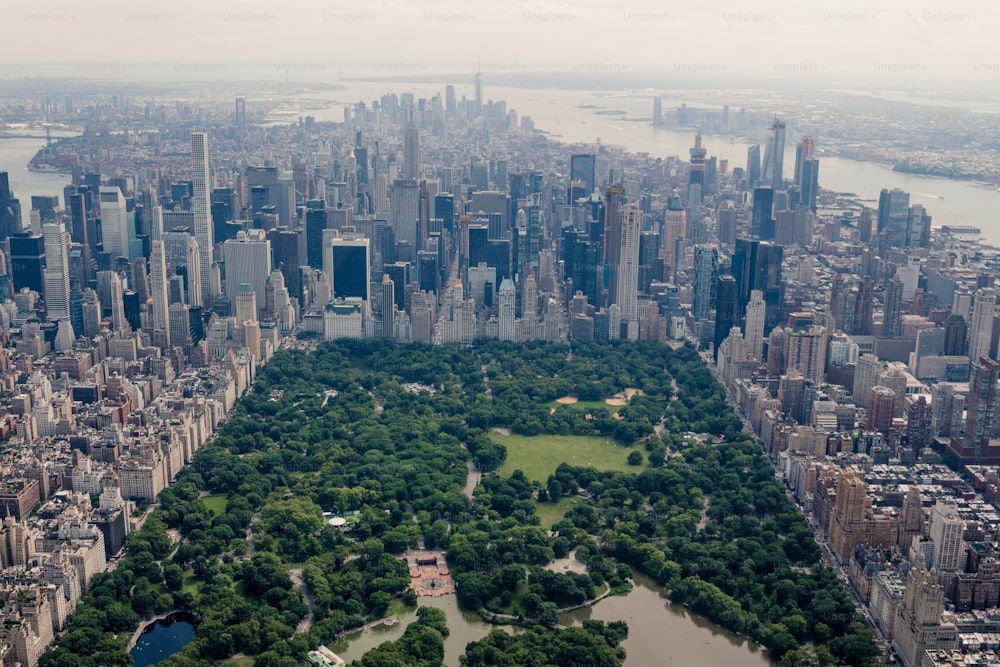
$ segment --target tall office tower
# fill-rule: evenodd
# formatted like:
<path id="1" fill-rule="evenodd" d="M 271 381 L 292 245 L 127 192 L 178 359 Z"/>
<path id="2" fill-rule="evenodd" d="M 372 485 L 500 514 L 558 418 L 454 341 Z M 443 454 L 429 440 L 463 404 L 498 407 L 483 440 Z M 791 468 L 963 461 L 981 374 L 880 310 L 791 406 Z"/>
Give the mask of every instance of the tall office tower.
<path id="1" fill-rule="evenodd" d="M 761 178 L 761 155 L 760 146 L 755 144 L 748 148 L 747 157 L 747 167 L 746 171 L 747 177 L 747 184 L 748 188 L 752 188 L 757 185 Z"/>
<path id="2" fill-rule="evenodd" d="M 124 294 L 123 287 L 120 275 L 114 271 L 100 272 L 105 274 L 109 291 L 109 302 L 112 318 L 112 328 L 115 333 L 125 335 L 131 332 L 131 328 L 127 321 L 124 311 Z"/>
<path id="3" fill-rule="evenodd" d="M 984 453 L 992 435 L 998 430 L 997 418 L 997 402 L 1000 397 L 997 390 L 998 375 L 1000 375 L 1000 362 L 981 355 L 973 364 L 970 388 L 967 400 L 967 414 L 964 432 L 965 437 L 975 446 L 977 453 L 982 449 Z"/>
<path id="4" fill-rule="evenodd" d="M 193 227 L 194 235 L 197 240 L 200 254 L 200 270 L 201 282 L 200 289 L 201 305 L 210 306 L 213 297 L 209 278 L 214 258 L 214 233 L 210 214 L 211 210 L 210 196 L 211 190 L 207 133 L 202 132 L 193 132 L 191 136 L 192 176 L 193 186 L 192 209 L 194 216 Z M 271 269 L 268 265 L 262 280 Z"/>
<path id="5" fill-rule="evenodd" d="M 966 356 L 967 350 L 968 325 L 961 315 L 951 314 L 945 322 L 945 337 L 943 353 L 946 356 Z"/>
<path id="6" fill-rule="evenodd" d="M 624 207 L 622 222 L 621 247 L 615 303 L 620 306 L 622 321 L 626 327 L 626 337 L 631 340 L 638 339 L 638 276 L 640 231 L 642 220 L 641 212 L 638 203 L 629 203 Z"/>
<path id="7" fill-rule="evenodd" d="M 872 226 L 873 222 L 872 209 L 867 207 L 863 207 L 858 221 L 859 238 L 862 244 L 867 244 L 871 242 L 873 229 Z"/>
<path id="8" fill-rule="evenodd" d="M 46 320 L 51 321 L 70 318 L 69 297 L 70 293 L 69 258 L 69 235 L 63 223 L 52 222 L 42 225 L 46 260 L 47 264 L 43 272 L 45 289 L 44 294 L 46 306 Z"/>
<path id="9" fill-rule="evenodd" d="M 83 321 L 83 332 L 86 337 L 92 338 L 100 333 L 102 317 L 101 316 L 102 308 L 95 290 L 88 288 L 84 292 L 84 302 L 81 308 Z"/>
<path id="10" fill-rule="evenodd" d="M 448 118 L 454 116 L 457 110 L 457 105 L 455 89 L 454 85 L 448 84 L 445 89 L 445 113 Z"/>
<path id="11" fill-rule="evenodd" d="M 16 233 L 8 239 L 10 251 L 10 272 L 14 291 L 17 292 L 26 287 L 40 294 L 44 294 L 44 276 L 43 272 L 46 262 L 44 237 L 40 234 L 33 234 L 28 231 Z"/>
<path id="12" fill-rule="evenodd" d="M 668 273 L 671 282 L 677 271 L 679 263 L 677 253 L 677 241 L 686 238 L 686 213 L 679 197 L 673 196 L 668 201 L 664 216 L 664 223 L 661 238 L 661 254 L 665 269 Z"/>
<path id="13" fill-rule="evenodd" d="M 233 298 L 234 308 L 234 312 L 237 324 L 240 325 L 244 322 L 257 320 L 258 308 L 256 294 L 253 284 L 245 283 L 241 283 L 236 287 L 235 294 Z"/>
<path id="14" fill-rule="evenodd" d="M 379 304 L 381 316 L 381 329 L 380 334 L 384 337 L 391 337 L 394 335 L 395 303 L 395 285 L 393 281 L 387 274 L 383 274 L 380 290 L 380 302 Z"/>
<path id="15" fill-rule="evenodd" d="M 596 185 L 595 175 L 596 171 L 596 156 L 593 154 L 572 154 L 570 162 L 570 182 L 579 181 L 584 184 L 585 192 L 585 196 L 589 196 L 594 192 Z"/>
<path id="16" fill-rule="evenodd" d="M 244 283 L 252 284 L 255 294 L 265 295 L 266 282 L 272 267 L 271 248 L 263 230 L 255 229 L 248 232 L 240 232 L 235 240 L 229 240 L 223 243 L 223 256 L 226 271 L 225 293 L 235 308 L 234 300 L 238 286 Z"/>
<path id="17" fill-rule="evenodd" d="M 735 279 L 729 275 L 722 275 L 717 277 L 715 289 L 715 307 L 716 311 L 713 344 L 713 359 L 718 362 L 719 351 L 723 342 L 733 329 L 738 330 L 736 324 L 738 317 L 736 312 L 737 300 L 737 289 Z M 744 359 L 735 359 L 739 362 Z"/>
<path id="18" fill-rule="evenodd" d="M 863 407 L 867 407 L 870 389 L 876 385 L 878 375 L 882 368 L 881 362 L 879 361 L 878 357 L 872 354 L 864 354 L 856 362 L 852 393 L 854 406 Z"/>
<path id="19" fill-rule="evenodd" d="M 975 294 L 969 328 L 968 356 L 974 364 L 981 356 L 988 356 L 991 342 L 993 318 L 996 304 L 996 294 L 994 288 L 979 288 Z"/>
<path id="20" fill-rule="evenodd" d="M 394 232 L 397 244 L 402 243 L 409 243 L 414 250 L 414 254 L 421 249 L 418 245 L 417 229 L 420 212 L 420 187 L 415 179 L 396 179 L 393 183 L 390 193 L 390 222 Z"/>
<path id="21" fill-rule="evenodd" d="M 8 172 L 4 171 L 0 171 L 0 239 L 5 239 L 21 231 L 21 210 L 19 200 L 15 198 L 10 189 Z"/>
<path id="22" fill-rule="evenodd" d="M 238 127 L 244 127 L 246 123 L 245 102 L 244 98 L 237 97 L 235 101 L 234 124 Z"/>
<path id="23" fill-rule="evenodd" d="M 413 117 L 413 112 L 411 108 L 408 121 L 405 127 L 404 134 L 403 168 L 401 176 L 405 179 L 419 179 L 419 169 L 419 131 Z"/>
<path id="24" fill-rule="evenodd" d="M 516 341 L 517 335 L 515 323 L 516 305 L 516 295 L 514 283 L 508 278 L 504 278 L 500 284 L 498 300 L 498 310 L 499 340 Z"/>
<path id="25" fill-rule="evenodd" d="M 883 189 L 880 193 L 877 220 L 877 233 L 888 232 L 888 243 L 894 247 L 906 247 L 908 242 L 909 206 L 910 194 L 896 188 L 892 190 Z"/>
<path id="26" fill-rule="evenodd" d="M 769 187 L 759 187 L 754 189 L 753 194 L 752 224 L 751 235 L 758 239 L 768 241 L 774 240 L 776 231 L 773 213 L 774 203 L 774 190 Z"/>
<path id="27" fill-rule="evenodd" d="M 653 100 L 652 123 L 655 126 L 660 126 L 663 124 L 662 99 L 658 94 Z"/>
<path id="28" fill-rule="evenodd" d="M 908 211 L 907 230 L 907 245 L 910 247 L 928 247 L 930 239 L 931 217 L 926 213 L 926 209 L 921 205 L 914 205 L 909 207 Z"/>
<path id="29" fill-rule="evenodd" d="M 336 238 L 332 240 L 330 249 L 332 256 L 332 289 L 331 293 L 334 299 L 341 298 L 359 298 L 367 302 L 370 297 L 370 256 L 369 239 L 365 238 L 357 239 Z"/>
<path id="30" fill-rule="evenodd" d="M 874 293 L 873 282 L 869 276 L 863 276 L 855 305 L 852 330 L 847 333 L 854 335 L 861 335 L 865 336 L 872 335 L 873 327 Z"/>
<path id="31" fill-rule="evenodd" d="M 151 323 L 154 330 L 162 331 L 165 337 L 164 346 L 170 347 L 169 330 L 169 325 L 166 260 L 164 245 L 162 240 L 152 240 L 151 245 L 150 268 L 150 286 L 152 301 Z"/>
<path id="32" fill-rule="evenodd" d="M 819 159 L 810 157 L 803 162 L 802 177 L 799 194 L 801 204 L 815 214 L 817 210 L 817 203 L 819 187 L 819 167 L 820 163 Z"/>
<path id="33" fill-rule="evenodd" d="M 938 501 L 930 511 L 929 532 L 930 538 L 934 545 L 932 565 L 940 572 L 953 572 L 965 567 L 965 547 L 963 539 L 963 534 L 966 528 L 966 521 L 959 516 L 958 509 L 954 503 Z"/>
<path id="34" fill-rule="evenodd" d="M 109 253 L 112 263 L 119 257 L 129 258 L 129 244 L 128 225 L 125 199 L 118 187 L 100 187 L 100 198 L 101 225 L 103 248 L 105 252 Z"/>
<path id="35" fill-rule="evenodd" d="M 885 295 L 883 326 L 883 337 L 900 337 L 902 329 L 902 305 L 904 284 L 898 276 L 894 276 L 889 280 Z"/>
<path id="36" fill-rule="evenodd" d="M 191 325 L 190 305 L 182 303 L 174 303 L 170 305 L 168 312 L 169 322 L 169 338 L 173 346 L 184 347 L 191 345 L 193 341 L 193 337 Z"/>
<path id="37" fill-rule="evenodd" d="M 704 186 L 705 182 L 705 166 L 707 151 L 702 145 L 702 138 L 700 132 L 697 132 L 695 138 L 694 146 L 689 149 L 689 176 L 688 181 L 689 185 L 696 184 Z"/>
<path id="38" fill-rule="evenodd" d="M 474 101 L 473 116 L 480 116 L 482 109 L 482 102 L 483 98 L 482 87 L 482 79 L 481 72 L 476 72 L 474 83 Z"/>
<path id="39" fill-rule="evenodd" d="M 202 277 L 201 268 L 201 251 L 197 239 L 190 235 L 185 235 L 185 263 L 187 294 L 187 303 L 193 307 L 201 307 L 205 305 L 202 299 L 202 283 L 207 279 Z"/>
<path id="40" fill-rule="evenodd" d="M 867 429 L 879 432 L 887 436 L 892 427 L 892 422 L 896 399 L 896 392 L 887 387 L 876 385 L 870 389 L 867 407 L 868 414 Z"/>
<path id="41" fill-rule="evenodd" d="M 771 332 L 779 323 L 781 318 L 782 300 L 781 268 L 783 251 L 782 246 L 750 239 L 737 239 L 732 262 L 732 274 L 737 281 L 738 297 L 738 314 L 741 318 L 740 325 L 744 329 L 743 318 L 752 290 L 760 290 L 763 294 L 766 307 L 764 332 Z"/>
<path id="42" fill-rule="evenodd" d="M 537 320 L 538 310 L 538 297 L 537 282 L 531 269 L 529 268 L 526 276 L 521 282 L 521 316 L 522 324 L 527 325 L 532 324 Z"/>
<path id="43" fill-rule="evenodd" d="M 605 188 L 605 206 L 603 258 L 602 277 L 603 306 L 610 305 L 617 291 L 617 277 L 618 263 L 621 251 L 621 210 L 622 188 L 616 184 Z"/>
<path id="44" fill-rule="evenodd" d="M 776 118 L 770 128 L 771 134 L 764 153 L 761 178 L 764 185 L 770 187 L 776 191 L 783 189 L 783 166 L 785 135 L 786 124 Z"/>
<path id="45" fill-rule="evenodd" d="M 750 300 L 747 305 L 745 316 L 746 336 L 749 354 L 759 362 L 763 362 L 763 347 L 764 339 L 766 306 L 763 296 L 763 292 L 759 290 L 752 290 Z M 735 290 L 735 278 L 732 284 Z"/>
<path id="46" fill-rule="evenodd" d="M 794 171 L 794 182 L 801 191 L 804 180 L 803 175 L 804 161 L 812 157 L 814 150 L 814 139 L 810 136 L 806 136 L 796 145 L 796 153 Z"/>
<path id="47" fill-rule="evenodd" d="M 698 245 L 694 249 L 694 268 L 692 316 L 697 321 L 704 321 L 709 319 L 710 312 L 715 300 L 715 285 L 718 272 L 718 250 L 716 246 Z"/>

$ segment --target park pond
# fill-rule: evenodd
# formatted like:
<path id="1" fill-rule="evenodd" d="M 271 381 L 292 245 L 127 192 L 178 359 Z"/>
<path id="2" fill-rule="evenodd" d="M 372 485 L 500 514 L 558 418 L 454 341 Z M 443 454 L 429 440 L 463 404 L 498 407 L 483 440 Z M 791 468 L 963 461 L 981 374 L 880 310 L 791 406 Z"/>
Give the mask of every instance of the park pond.
<path id="1" fill-rule="evenodd" d="M 762 648 L 746 638 L 727 631 L 667 599 L 665 590 L 651 579 L 640 574 L 634 574 L 635 585 L 629 594 L 607 597 L 592 607 L 584 607 L 563 615 L 560 622 L 565 625 L 578 626 L 588 619 L 608 621 L 623 620 L 629 624 L 629 637 L 622 643 L 627 652 L 626 667 L 649 665 L 740 667 L 770 667 L 774 664 Z M 421 597 L 418 604 L 439 608 L 445 612 L 450 633 L 445 642 L 445 665 L 457 666 L 467 643 L 481 639 L 494 629 L 500 628 L 513 633 L 524 632 L 522 628 L 510 626 L 495 626 L 482 621 L 477 614 L 460 610 L 454 595 L 437 598 Z M 383 642 L 399 639 L 410 622 L 416 619 L 416 609 L 408 609 L 399 616 L 400 622 L 391 626 L 384 625 L 343 638 L 331 648 L 349 663 Z"/>
<path id="2" fill-rule="evenodd" d="M 130 653 L 133 659 L 134 667 L 148 667 L 156 664 L 181 650 L 194 638 L 195 630 L 191 616 L 184 612 L 174 612 L 163 618 L 147 624 L 143 629 Z"/>

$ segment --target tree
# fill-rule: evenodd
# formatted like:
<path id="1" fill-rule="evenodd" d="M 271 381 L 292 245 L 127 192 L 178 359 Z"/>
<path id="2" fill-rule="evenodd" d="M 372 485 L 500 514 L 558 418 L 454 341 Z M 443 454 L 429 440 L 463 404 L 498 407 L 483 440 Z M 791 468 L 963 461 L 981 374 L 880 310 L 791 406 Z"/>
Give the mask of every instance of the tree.
<path id="1" fill-rule="evenodd" d="M 634 450 L 628 455 L 627 459 L 627 463 L 632 466 L 638 466 L 642 464 L 643 457 L 640 451 Z"/>

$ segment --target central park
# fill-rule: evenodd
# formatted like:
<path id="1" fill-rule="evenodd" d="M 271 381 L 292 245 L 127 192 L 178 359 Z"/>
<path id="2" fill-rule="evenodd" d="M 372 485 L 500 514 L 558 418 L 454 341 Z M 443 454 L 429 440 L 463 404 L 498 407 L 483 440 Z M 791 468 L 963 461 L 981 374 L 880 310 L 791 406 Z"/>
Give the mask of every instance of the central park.
<path id="1" fill-rule="evenodd" d="M 598 597 L 626 595 L 640 584 L 720 627 L 763 646 L 776 665 L 874 665 L 879 652 L 835 574 L 825 566 L 807 525 L 776 480 L 773 469 L 726 402 L 724 392 L 693 348 L 623 341 L 574 344 L 480 342 L 471 347 L 397 345 L 386 339 L 320 343 L 315 350 L 283 349 L 273 358 L 216 436 L 177 477 L 139 533 L 130 535 L 126 554 L 113 571 L 96 576 L 71 625 L 41 660 L 44 667 L 130 665 L 129 639 L 141 624 L 174 611 L 188 613 L 196 629 L 193 640 L 158 664 L 176 667 L 207 665 L 282 667 L 304 664 L 308 654 L 386 618 L 407 618 L 391 640 L 369 648 L 353 665 L 443 665 L 451 615 L 434 606 L 419 604 L 405 555 L 423 551 L 445 554 L 439 568 L 453 580 L 458 608 L 498 627 L 463 647 L 461 665 L 621 665 L 630 627 L 618 619 L 567 621 L 570 609 L 585 609 Z"/>

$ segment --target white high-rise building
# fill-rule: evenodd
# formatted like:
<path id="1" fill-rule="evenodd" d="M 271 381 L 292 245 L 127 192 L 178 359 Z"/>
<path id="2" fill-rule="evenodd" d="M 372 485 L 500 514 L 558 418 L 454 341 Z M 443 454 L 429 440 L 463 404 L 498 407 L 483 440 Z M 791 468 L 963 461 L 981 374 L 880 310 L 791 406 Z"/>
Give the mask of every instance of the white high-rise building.
<path id="1" fill-rule="evenodd" d="M 46 259 L 46 267 L 43 272 L 46 308 L 46 316 L 49 321 L 54 321 L 69 318 L 69 293 L 70 289 L 68 248 L 69 244 L 69 235 L 63 223 L 50 223 L 42 226 Z"/>
<path id="2" fill-rule="evenodd" d="M 934 546 L 933 565 L 938 571 L 954 571 L 964 566 L 965 551 L 962 537 L 967 523 L 959 516 L 957 506 L 953 504 L 939 501 L 932 509 L 930 516 L 929 535 Z"/>
<path id="3" fill-rule="evenodd" d="M 150 268 L 150 288 L 152 299 L 152 308 L 151 317 L 154 330 L 162 330 L 165 337 L 164 345 L 170 347 L 169 324 L 166 260 L 164 245 L 162 240 L 152 240 L 151 245 Z"/>
<path id="4" fill-rule="evenodd" d="M 101 226 L 104 251 L 109 253 L 113 262 L 119 257 L 129 258 L 129 245 L 127 216 L 125 199 L 118 187 L 100 187 Z"/>
<path id="5" fill-rule="evenodd" d="M 619 305 L 622 321 L 626 324 L 627 338 L 633 340 L 638 339 L 638 281 L 639 243 L 641 223 L 641 214 L 638 204 L 630 203 L 623 208 L 620 254 L 615 303 Z"/>
<path id="6" fill-rule="evenodd" d="M 749 355 L 758 362 L 762 361 L 763 350 L 765 318 L 766 307 L 762 291 L 753 289 L 746 310 L 746 339 Z"/>
<path id="7" fill-rule="evenodd" d="M 222 246 L 226 272 L 225 280 L 227 297 L 232 301 L 235 309 L 235 296 L 239 285 L 246 283 L 253 286 L 255 294 L 264 296 L 267 279 L 272 269 L 272 257 L 270 241 L 266 237 L 263 230 L 255 229 L 248 232 L 239 232 L 236 239 L 227 240 Z M 262 297 L 259 301 L 264 302 Z"/>
<path id="8" fill-rule="evenodd" d="M 509 278 L 504 278 L 500 285 L 498 302 L 499 340 L 516 341 L 516 336 L 515 318 L 516 300 L 516 294 L 514 284 Z"/>
<path id="9" fill-rule="evenodd" d="M 109 272 L 110 303 L 112 315 L 112 328 L 116 333 L 124 335 L 131 333 L 131 327 L 125 317 L 124 312 L 124 292 L 121 278 L 117 272 Z"/>
<path id="10" fill-rule="evenodd" d="M 203 275 L 201 271 L 201 251 L 198 240 L 193 236 L 187 235 L 185 249 L 185 265 L 187 273 L 187 303 L 193 307 L 200 307 L 204 305 L 202 294 L 204 293 L 203 286 Z"/>
<path id="11" fill-rule="evenodd" d="M 207 133 L 194 131 L 191 136 L 192 176 L 193 188 L 192 209 L 194 216 L 194 235 L 197 240 L 200 253 L 200 277 L 209 277 L 213 259 L 214 236 L 211 218 L 210 196 L 211 190 Z M 201 304 L 210 305 L 212 297 L 209 281 L 201 280 Z M 261 279 L 265 278 L 271 268 L 268 267 Z"/>
<path id="12" fill-rule="evenodd" d="M 973 363 L 977 363 L 981 356 L 989 356 L 989 351 L 991 340 L 993 320 L 996 302 L 996 293 L 993 288 L 985 287 L 976 291 L 969 328 L 968 356 Z"/>

